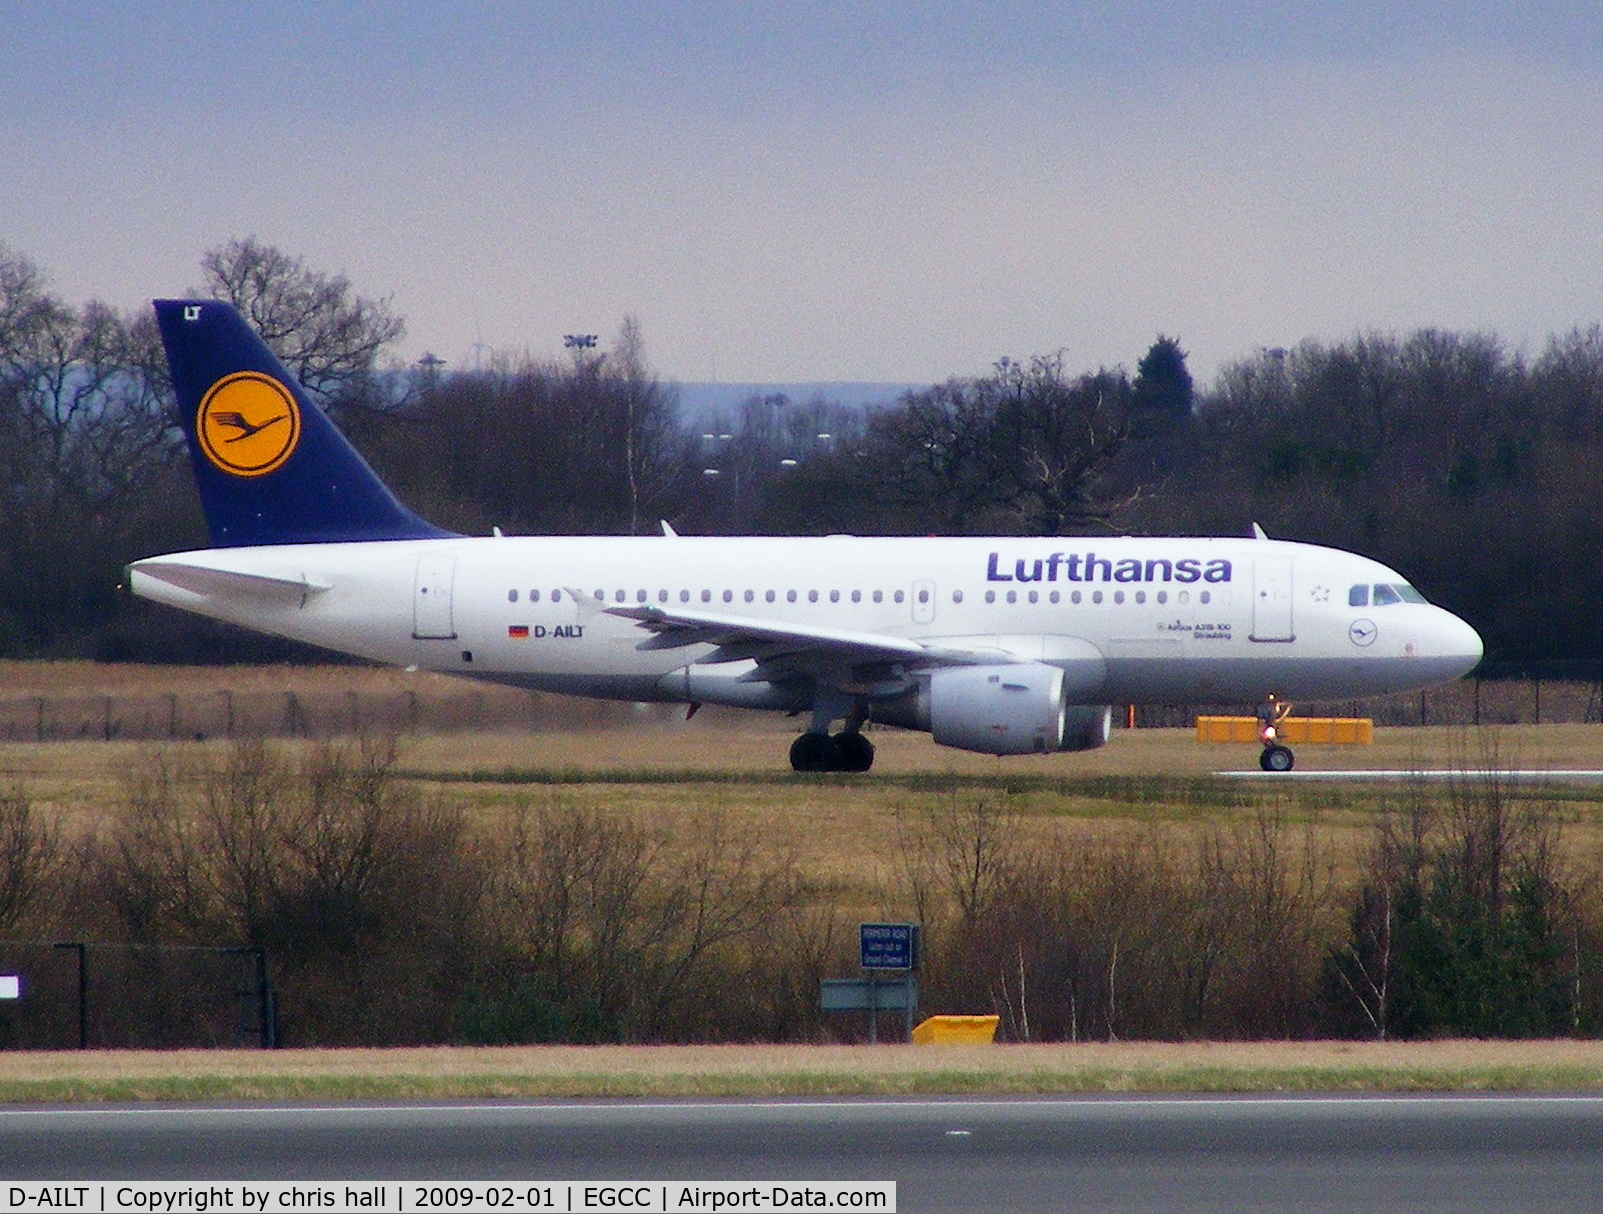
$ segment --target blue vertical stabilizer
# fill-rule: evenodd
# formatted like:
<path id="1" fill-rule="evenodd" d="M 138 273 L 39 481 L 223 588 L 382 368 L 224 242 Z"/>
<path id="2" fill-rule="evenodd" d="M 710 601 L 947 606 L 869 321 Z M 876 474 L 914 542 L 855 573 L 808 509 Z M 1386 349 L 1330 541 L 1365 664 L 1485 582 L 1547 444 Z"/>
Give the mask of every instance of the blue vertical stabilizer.
<path id="1" fill-rule="evenodd" d="M 368 540 L 438 538 L 450 535 L 410 513 L 395 497 L 231 305 L 214 300 L 156 300 L 154 305 L 212 544 L 216 547 Z"/>

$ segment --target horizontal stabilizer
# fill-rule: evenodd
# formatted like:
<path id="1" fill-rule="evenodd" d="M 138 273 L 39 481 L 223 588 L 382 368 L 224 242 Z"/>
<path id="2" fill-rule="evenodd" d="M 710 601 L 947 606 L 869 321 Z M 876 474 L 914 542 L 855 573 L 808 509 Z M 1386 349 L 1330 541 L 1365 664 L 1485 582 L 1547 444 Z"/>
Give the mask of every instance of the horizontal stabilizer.
<path id="1" fill-rule="evenodd" d="M 133 572 L 199 596 L 234 600 L 249 599 L 281 605 L 302 606 L 312 597 L 333 588 L 329 583 L 312 579 L 303 574 L 296 576 L 275 576 L 226 570 L 205 566 L 148 560 L 136 563 L 132 568 Z"/>

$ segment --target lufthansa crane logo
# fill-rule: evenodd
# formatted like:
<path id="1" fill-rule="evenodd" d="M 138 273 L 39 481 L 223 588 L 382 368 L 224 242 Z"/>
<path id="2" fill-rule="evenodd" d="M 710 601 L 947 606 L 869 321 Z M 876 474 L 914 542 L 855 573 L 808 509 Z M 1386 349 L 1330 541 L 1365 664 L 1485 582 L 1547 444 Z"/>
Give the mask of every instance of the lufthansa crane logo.
<path id="1" fill-rule="evenodd" d="M 301 415 L 292 394 L 280 381 L 259 372 L 247 371 L 228 375 L 210 387 L 198 410 L 196 428 L 201 450 L 214 466 L 231 475 L 247 477 L 263 476 L 279 468 L 293 453 L 300 437 Z"/>

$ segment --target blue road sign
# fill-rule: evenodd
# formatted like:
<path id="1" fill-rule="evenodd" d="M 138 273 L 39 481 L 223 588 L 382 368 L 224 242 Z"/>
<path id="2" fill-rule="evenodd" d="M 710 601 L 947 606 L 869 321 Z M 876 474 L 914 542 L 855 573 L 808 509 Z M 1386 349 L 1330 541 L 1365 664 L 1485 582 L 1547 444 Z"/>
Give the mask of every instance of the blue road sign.
<path id="1" fill-rule="evenodd" d="M 898 923 L 861 923 L 860 928 L 860 965 L 866 970 L 917 970 L 920 962 L 920 928 L 918 924 Z"/>

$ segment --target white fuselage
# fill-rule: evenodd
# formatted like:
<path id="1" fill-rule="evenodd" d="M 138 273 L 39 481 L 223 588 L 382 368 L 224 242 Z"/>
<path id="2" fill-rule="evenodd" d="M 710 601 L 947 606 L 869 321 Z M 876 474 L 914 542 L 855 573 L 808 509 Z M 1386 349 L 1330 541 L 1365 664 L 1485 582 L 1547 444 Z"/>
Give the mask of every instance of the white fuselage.
<path id="1" fill-rule="evenodd" d="M 1371 559 L 1335 550 L 1284 541 L 1180 538 L 669 538 L 457 538 L 230 548 L 152 557 L 131 567 L 131 588 L 143 596 L 222 620 L 367 658 L 558 692 L 635 700 L 704 700 L 779 708 L 805 707 L 777 690 L 766 699 L 738 676 L 751 663 L 721 661 L 712 644 L 663 646 L 637 621 L 608 611 L 649 605 L 826 632 L 871 634 L 1066 666 L 1072 702 L 1250 702 L 1269 692 L 1301 699 L 1359 696 L 1423 687 L 1461 676 L 1481 657 L 1480 639 L 1465 622 L 1421 600 L 1354 605 L 1353 587 L 1405 585 L 1405 578 Z M 869 695 L 892 694 L 881 670 Z M 736 677 L 686 680 L 721 668 Z"/>

